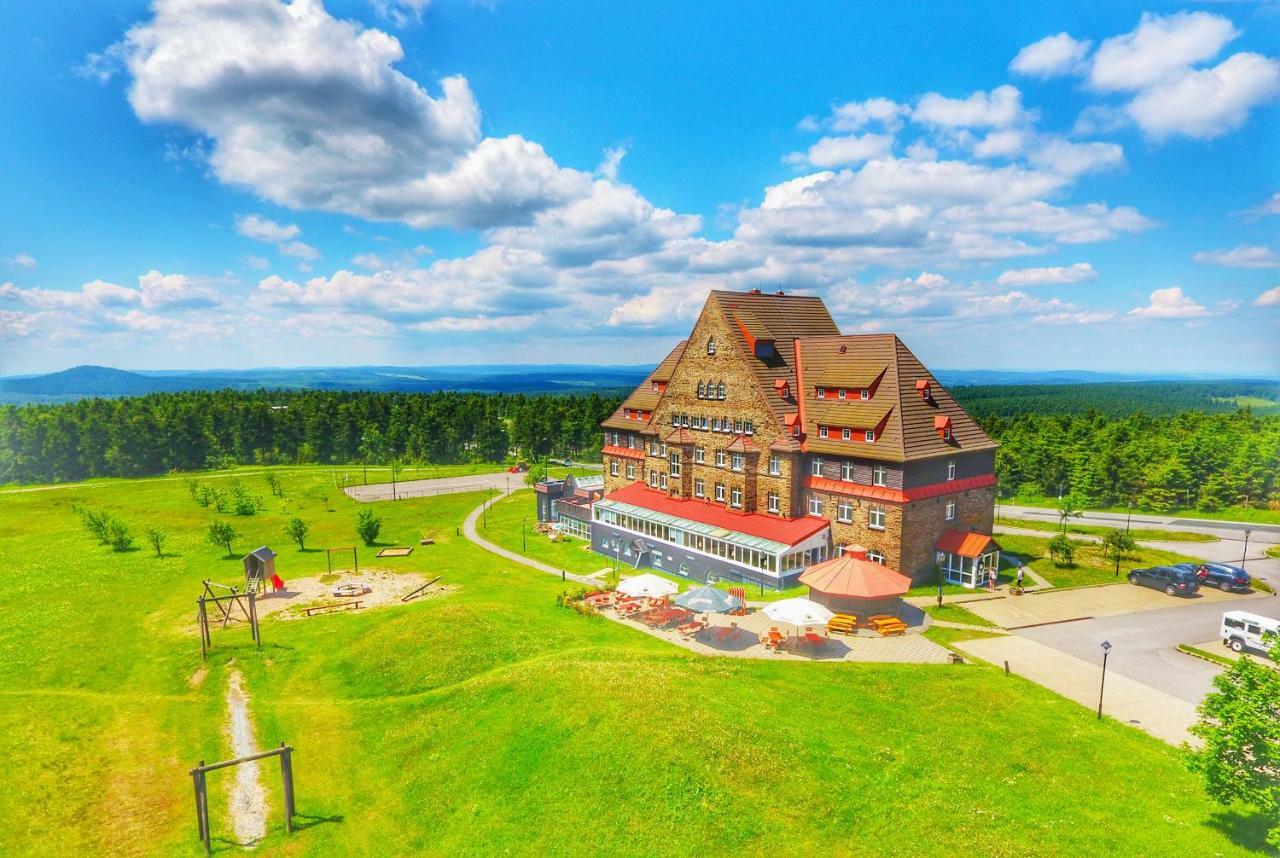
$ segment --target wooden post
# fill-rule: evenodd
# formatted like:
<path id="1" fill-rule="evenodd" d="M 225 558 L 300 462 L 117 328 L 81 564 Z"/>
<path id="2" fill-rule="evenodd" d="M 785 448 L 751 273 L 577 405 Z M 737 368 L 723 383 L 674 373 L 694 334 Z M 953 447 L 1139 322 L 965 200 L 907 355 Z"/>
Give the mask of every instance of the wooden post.
<path id="1" fill-rule="evenodd" d="M 358 560 L 358 549 L 355 547 L 352 548 L 353 554 L 353 558 L 354 574 L 359 575 Z"/>
<path id="2" fill-rule="evenodd" d="M 207 659 L 207 650 L 210 645 L 207 612 L 203 596 L 198 599 L 198 615 L 200 630 L 202 661 Z"/>
<path id="3" fill-rule="evenodd" d="M 285 825 L 286 833 L 293 833 L 293 817 L 295 813 L 294 795 L 291 760 L 291 748 L 287 748 L 282 740 L 281 745 L 282 752 L 280 756 L 285 808 Z"/>
<path id="4" fill-rule="evenodd" d="M 207 854 L 211 854 L 211 836 L 208 809 L 206 776 L 203 768 L 205 764 L 202 759 L 198 767 L 192 771 L 195 787 L 196 805 L 199 830 L 199 834 Z"/>
<path id="5" fill-rule="evenodd" d="M 249 613 L 251 626 L 252 636 L 259 649 L 261 649 L 261 641 L 256 608 L 256 600 L 254 595 L 251 591 L 248 595 Z"/>

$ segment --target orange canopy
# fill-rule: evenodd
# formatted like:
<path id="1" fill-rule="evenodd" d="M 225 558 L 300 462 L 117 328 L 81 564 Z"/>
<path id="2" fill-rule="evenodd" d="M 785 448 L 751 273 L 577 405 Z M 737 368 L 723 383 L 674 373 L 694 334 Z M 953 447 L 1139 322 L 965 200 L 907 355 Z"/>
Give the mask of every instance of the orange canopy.
<path id="1" fill-rule="evenodd" d="M 874 599 L 904 595 L 912 585 L 909 577 L 873 561 L 851 554 L 844 554 L 830 560 L 810 566 L 799 578 L 800 583 L 807 585 L 813 590 L 827 595 Z"/>
<path id="2" fill-rule="evenodd" d="M 992 536 L 978 533 L 956 530 L 949 530 L 936 543 L 937 550 L 964 557 L 975 558 L 987 552 L 993 546 L 1000 549 Z"/>

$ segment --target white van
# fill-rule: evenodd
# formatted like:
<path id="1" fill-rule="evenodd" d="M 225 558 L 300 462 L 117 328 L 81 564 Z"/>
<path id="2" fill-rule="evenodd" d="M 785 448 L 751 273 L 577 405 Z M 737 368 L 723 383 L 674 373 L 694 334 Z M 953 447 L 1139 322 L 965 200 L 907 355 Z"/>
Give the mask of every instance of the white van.
<path id="1" fill-rule="evenodd" d="M 1220 636 L 1224 645 L 1239 653 L 1247 647 L 1266 654 L 1275 641 L 1271 636 L 1280 636 L 1280 621 L 1244 611 L 1230 611 L 1223 614 L 1220 631 Z"/>

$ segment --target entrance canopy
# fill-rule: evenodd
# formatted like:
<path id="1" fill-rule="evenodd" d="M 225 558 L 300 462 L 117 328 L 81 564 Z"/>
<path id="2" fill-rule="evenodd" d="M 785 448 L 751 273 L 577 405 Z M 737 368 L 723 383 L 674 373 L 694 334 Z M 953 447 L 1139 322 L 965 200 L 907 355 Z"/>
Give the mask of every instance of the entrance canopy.
<path id="1" fill-rule="evenodd" d="M 1000 550 L 1000 546 L 996 542 L 992 536 L 968 531 L 949 530 L 937 542 L 936 549 L 941 552 L 969 558 L 976 558 Z"/>
<path id="2" fill-rule="evenodd" d="M 799 578 L 799 582 L 808 586 L 814 591 L 828 595 L 864 599 L 877 599 L 901 596 L 909 590 L 912 581 L 909 577 L 875 562 L 865 559 L 865 551 L 855 551 L 809 567 Z"/>

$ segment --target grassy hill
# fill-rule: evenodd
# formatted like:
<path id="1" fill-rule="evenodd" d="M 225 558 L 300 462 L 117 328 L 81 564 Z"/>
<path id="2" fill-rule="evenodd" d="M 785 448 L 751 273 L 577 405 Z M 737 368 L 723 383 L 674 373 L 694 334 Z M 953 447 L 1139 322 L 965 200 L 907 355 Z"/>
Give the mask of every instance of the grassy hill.
<path id="1" fill-rule="evenodd" d="M 299 827 L 286 843 L 290 854 L 628 854 L 753 853 L 1242 855 L 1260 848 L 1264 821 L 1210 804 L 1174 748 L 986 666 L 812 664 L 702 658 L 616 624 L 555 607 L 560 580 L 495 559 L 454 534 L 479 497 L 463 494 L 379 504 L 384 542 L 414 544 L 424 532 L 437 540 L 405 559 L 379 560 L 362 547 L 360 564 L 444 576 L 449 594 L 408 604 L 296 621 L 263 620 L 263 651 L 253 649 L 244 630 L 213 630 L 214 650 L 203 668 L 192 620 L 201 579 L 236 581 L 241 566 L 201 540 L 214 515 L 192 501 L 179 477 L 0 493 L 0 543 L 6 545 L 5 602 L 0 630 L 0 854 L 198 854 L 188 768 L 229 754 L 224 701 L 229 670 L 243 671 L 259 745 L 294 744 Z M 328 469 L 279 469 L 286 497 L 271 497 L 259 471 L 237 476 L 266 501 L 262 513 L 230 519 L 243 534 L 236 549 L 272 544 L 286 580 L 324 572 L 324 553 L 296 550 L 281 534 L 293 514 L 311 522 L 313 546 L 353 545 L 356 505 L 334 490 Z M 170 534 L 163 560 L 144 548 L 117 554 L 82 531 L 73 504 L 106 508 L 134 528 L 159 527 Z M 230 851 L 225 772 L 210 777 L 215 850 Z M 268 854 L 284 849 L 278 775 L 268 766 Z"/>

